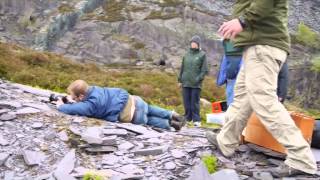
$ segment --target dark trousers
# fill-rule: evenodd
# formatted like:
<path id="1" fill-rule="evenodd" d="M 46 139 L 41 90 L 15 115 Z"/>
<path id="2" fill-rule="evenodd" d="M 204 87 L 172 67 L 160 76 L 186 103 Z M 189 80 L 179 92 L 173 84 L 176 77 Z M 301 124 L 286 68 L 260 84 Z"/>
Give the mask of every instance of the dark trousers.
<path id="1" fill-rule="evenodd" d="M 201 89 L 199 88 L 190 88 L 184 87 L 182 91 L 184 104 L 185 114 L 185 118 L 189 121 L 193 120 L 194 121 L 200 121 L 200 97 Z"/>

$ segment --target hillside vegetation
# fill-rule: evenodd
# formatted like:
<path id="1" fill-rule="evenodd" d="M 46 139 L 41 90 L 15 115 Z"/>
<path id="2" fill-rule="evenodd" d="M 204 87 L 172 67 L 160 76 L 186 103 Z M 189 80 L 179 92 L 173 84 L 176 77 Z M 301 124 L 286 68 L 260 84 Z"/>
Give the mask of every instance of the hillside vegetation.
<path id="1" fill-rule="evenodd" d="M 81 79 L 85 80 L 90 84 L 113 87 L 120 87 L 125 89 L 132 94 L 141 96 L 150 103 L 173 109 L 181 113 L 183 112 L 182 101 L 180 90 L 177 85 L 177 79 L 175 74 L 158 71 L 135 69 L 124 69 L 122 70 L 104 66 L 99 67 L 93 64 L 82 64 L 74 62 L 59 55 L 47 52 L 43 53 L 38 52 L 15 45 L 10 44 L 0 43 L 0 78 L 4 78 L 14 82 L 52 90 L 60 92 L 64 92 L 70 82 L 77 79 Z M 216 88 L 215 81 L 212 77 L 208 77 L 204 82 L 202 97 L 210 101 L 220 100 L 225 98 L 223 88 Z M 211 110 L 208 108 L 203 110 L 202 114 Z"/>

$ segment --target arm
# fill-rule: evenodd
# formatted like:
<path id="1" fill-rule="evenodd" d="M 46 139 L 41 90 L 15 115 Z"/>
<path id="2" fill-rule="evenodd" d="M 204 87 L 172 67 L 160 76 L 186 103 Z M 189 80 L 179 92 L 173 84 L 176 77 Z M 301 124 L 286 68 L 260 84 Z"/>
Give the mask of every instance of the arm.
<path id="1" fill-rule="evenodd" d="M 208 66 L 206 58 L 206 55 L 204 54 L 202 63 L 201 70 L 199 76 L 199 81 L 202 81 L 207 73 L 208 73 Z"/>
<path id="2" fill-rule="evenodd" d="M 183 74 L 184 61 L 184 57 L 183 57 L 181 65 L 180 72 L 178 79 L 178 82 L 181 83 L 182 74 Z"/>
<path id="3" fill-rule="evenodd" d="M 274 0 L 254 0 L 251 4 L 249 8 L 245 10 L 243 15 L 242 16 L 244 20 L 250 24 L 254 22 L 258 21 L 271 14 L 274 7 Z"/>
<path id="4" fill-rule="evenodd" d="M 64 104 L 59 106 L 58 109 L 61 112 L 71 115 L 75 115 L 91 117 L 94 115 L 93 111 L 93 107 L 91 103 L 88 101 L 84 101 L 86 102 L 80 102 L 72 104 Z"/>

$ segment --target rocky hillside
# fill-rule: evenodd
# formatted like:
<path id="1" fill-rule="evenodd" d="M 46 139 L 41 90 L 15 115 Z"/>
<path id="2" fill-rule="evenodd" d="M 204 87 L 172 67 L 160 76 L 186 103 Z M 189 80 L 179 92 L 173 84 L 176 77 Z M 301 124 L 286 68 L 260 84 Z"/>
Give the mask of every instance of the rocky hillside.
<path id="1" fill-rule="evenodd" d="M 269 169 L 282 163 L 282 161 L 273 157 L 284 157 L 269 150 L 262 151 L 269 156 L 253 151 L 262 149 L 250 144 L 240 146 L 237 151 L 236 156 L 226 159 L 210 145 L 205 137 L 205 129 L 184 127 L 180 132 L 168 131 L 130 124 L 120 123 L 112 123 L 100 120 L 74 116 L 65 115 L 56 111 L 53 105 L 48 103 L 48 97 L 52 92 L 38 89 L 27 86 L 6 81 L 0 80 L 0 179 L 9 180 L 23 180 L 27 179 L 44 180 L 71 180 L 90 179 L 95 174 L 100 176 L 94 180 L 103 179 L 121 180 L 134 179 L 162 180 L 166 179 L 215 180 L 225 179 L 229 180 L 262 179 L 273 179 Z M 201 162 L 201 158 L 213 154 L 219 161 L 211 166 L 218 171 L 211 176 Z M 316 176 L 299 176 L 295 178 L 309 180 L 316 179 Z"/>
<path id="2" fill-rule="evenodd" d="M 222 53 L 220 42 L 216 32 L 222 22 L 230 17 L 231 8 L 234 1 L 212 0 L 81 0 L 62 1 L 58 0 L 43 1 L 31 0 L 1 0 L 0 5 L 0 35 L 1 41 L 18 43 L 40 50 L 48 50 L 62 54 L 80 62 L 92 62 L 100 64 L 117 64 L 141 65 L 154 68 L 153 64 L 158 64 L 160 59 L 166 60 L 168 67 L 178 68 L 181 62 L 181 57 L 187 48 L 188 40 L 195 34 L 200 34 L 203 39 L 202 48 L 207 52 L 212 75 L 215 75 Z M 317 76 L 308 71 L 302 74 L 296 70 L 297 66 L 303 68 L 308 67 L 313 56 L 311 52 L 300 46 L 293 46 L 289 61 L 292 71 L 291 85 L 299 84 L 301 90 L 295 92 L 290 90 L 290 96 L 294 97 L 303 96 L 308 91 L 308 96 L 320 99 L 318 94 L 313 90 L 309 90 L 296 79 L 297 75 L 313 82 L 319 82 Z M 296 32 L 298 23 L 302 22 L 320 32 L 320 12 L 318 0 L 292 0 L 290 4 L 290 16 L 289 25 L 292 35 Z M 319 102 L 311 103 L 310 99 L 302 99 L 298 102 L 310 108 L 320 108 Z M 293 85 L 291 89 L 297 87 Z"/>

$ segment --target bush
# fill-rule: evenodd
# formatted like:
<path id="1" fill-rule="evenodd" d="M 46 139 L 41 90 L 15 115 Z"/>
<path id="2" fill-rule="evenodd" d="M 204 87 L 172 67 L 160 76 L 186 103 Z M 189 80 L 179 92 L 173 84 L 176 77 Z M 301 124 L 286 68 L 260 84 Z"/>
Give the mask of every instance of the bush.
<path id="1" fill-rule="evenodd" d="M 201 159 L 203 163 L 204 163 L 207 168 L 209 173 L 211 174 L 217 171 L 217 159 L 216 157 L 211 155 L 206 155 L 208 156 L 203 156 Z"/>
<path id="2" fill-rule="evenodd" d="M 313 71 L 320 72 L 320 57 L 318 57 L 314 59 L 312 63 L 313 63 L 312 68 Z"/>
<path id="3" fill-rule="evenodd" d="M 294 38 L 297 42 L 309 47 L 317 49 L 320 49 L 320 38 L 319 34 L 303 23 L 300 23 L 298 26 L 298 31 Z"/>

